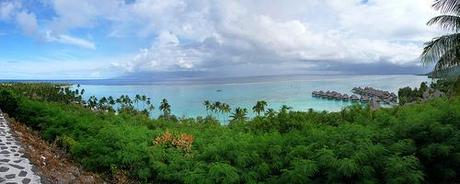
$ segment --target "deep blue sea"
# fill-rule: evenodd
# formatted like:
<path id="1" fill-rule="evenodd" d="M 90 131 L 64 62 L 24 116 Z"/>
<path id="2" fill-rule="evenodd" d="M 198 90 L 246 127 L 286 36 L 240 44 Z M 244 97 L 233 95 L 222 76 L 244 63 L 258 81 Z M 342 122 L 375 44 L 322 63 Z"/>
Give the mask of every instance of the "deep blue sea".
<path id="1" fill-rule="evenodd" d="M 244 107 L 250 110 L 255 103 L 259 100 L 264 100 L 268 102 L 270 108 L 278 109 L 283 105 L 287 105 L 298 111 L 305 111 L 311 108 L 317 111 L 338 111 L 352 103 L 346 102 L 313 98 L 310 93 L 315 90 L 335 90 L 342 93 L 352 94 L 350 90 L 354 87 L 363 87 L 368 86 L 397 93 L 398 89 L 407 86 L 414 87 L 418 87 L 421 82 L 430 81 L 426 76 L 406 75 L 329 75 L 325 76 L 319 75 L 292 75 L 290 76 L 271 76 L 197 80 L 180 80 L 164 82 L 159 82 L 116 80 L 70 81 L 74 83 L 80 83 L 82 88 L 86 90 L 85 98 L 94 95 L 98 97 L 107 96 L 119 97 L 120 95 L 127 94 L 131 96 L 138 94 L 144 94 L 151 98 L 156 105 L 156 109 L 152 115 L 157 117 L 160 113 L 158 107 L 161 99 L 166 98 L 172 106 L 172 113 L 179 117 L 193 117 L 206 115 L 206 110 L 202 104 L 204 100 L 219 101 L 230 104 L 232 108 L 237 107 Z"/>

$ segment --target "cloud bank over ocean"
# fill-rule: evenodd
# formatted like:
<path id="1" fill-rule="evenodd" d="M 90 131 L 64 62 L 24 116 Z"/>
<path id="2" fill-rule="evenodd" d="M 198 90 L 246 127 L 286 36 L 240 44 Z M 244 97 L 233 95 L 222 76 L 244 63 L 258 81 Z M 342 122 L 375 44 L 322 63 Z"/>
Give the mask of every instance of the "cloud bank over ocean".
<path id="1" fill-rule="evenodd" d="M 311 0 L 307 1 L 295 0 L 278 1 L 190 0 L 54 0 L 27 1 L 8 0 L 0 2 L 0 51 L 0 78 L 8 78 L 14 75 L 23 77 L 34 76 L 41 78 L 103 78 L 143 72 L 201 72 L 222 73 L 222 75 L 253 75 L 315 73 L 370 73 L 369 69 L 374 68 L 378 74 L 407 73 L 416 73 L 430 70 L 419 64 L 418 58 L 424 43 L 440 33 L 425 25 L 427 20 L 436 14 L 431 7 L 432 0 Z M 28 47 L 20 52 L 15 49 L 19 43 Z"/>

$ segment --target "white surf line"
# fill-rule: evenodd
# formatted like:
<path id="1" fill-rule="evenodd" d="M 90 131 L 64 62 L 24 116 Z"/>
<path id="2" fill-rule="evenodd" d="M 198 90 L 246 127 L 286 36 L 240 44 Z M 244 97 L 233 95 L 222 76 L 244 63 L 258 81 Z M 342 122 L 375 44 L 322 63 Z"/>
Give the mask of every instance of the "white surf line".
<path id="1" fill-rule="evenodd" d="M 29 160 L 29 159 L 24 156 L 22 147 L 15 137 L 11 134 L 11 130 L 7 121 L 3 115 L 0 110 L 0 183 L 10 183 L 27 184 L 31 183 L 35 184 L 41 183 L 40 177 L 32 171 L 32 165 Z"/>

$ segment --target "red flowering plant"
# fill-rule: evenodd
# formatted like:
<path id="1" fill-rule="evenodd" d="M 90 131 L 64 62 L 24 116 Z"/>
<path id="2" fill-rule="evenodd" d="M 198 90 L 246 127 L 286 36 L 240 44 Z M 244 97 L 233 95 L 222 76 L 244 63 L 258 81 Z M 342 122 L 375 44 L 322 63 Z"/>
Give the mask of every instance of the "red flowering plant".
<path id="1" fill-rule="evenodd" d="M 194 139 L 195 138 L 191 135 L 185 133 L 177 134 L 176 135 L 171 133 L 167 130 L 163 133 L 163 134 L 155 138 L 153 142 L 156 145 L 160 145 L 172 147 L 179 149 L 185 152 L 191 152 Z"/>

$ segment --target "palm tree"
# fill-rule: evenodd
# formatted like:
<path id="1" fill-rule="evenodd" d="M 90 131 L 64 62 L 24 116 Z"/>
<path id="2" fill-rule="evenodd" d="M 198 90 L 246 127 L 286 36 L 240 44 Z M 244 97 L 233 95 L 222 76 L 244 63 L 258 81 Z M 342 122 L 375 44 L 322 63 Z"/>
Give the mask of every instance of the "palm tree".
<path id="1" fill-rule="evenodd" d="M 171 107 L 166 99 L 163 99 L 160 105 L 159 109 L 164 112 L 163 113 L 164 118 L 168 118 L 171 111 L 170 108 Z"/>
<path id="2" fill-rule="evenodd" d="M 114 107 L 116 103 L 116 102 L 112 96 L 109 96 L 108 99 L 108 104 L 110 105 L 110 109 L 109 110 L 113 112 L 114 111 Z"/>
<path id="3" fill-rule="evenodd" d="M 152 104 L 149 104 L 148 106 L 148 110 L 149 112 L 153 112 L 155 108 L 156 107 Z"/>
<path id="4" fill-rule="evenodd" d="M 267 107 L 267 102 L 262 100 L 261 101 L 257 101 L 256 105 L 251 109 L 258 115 L 256 116 L 260 116 L 261 112 L 264 112 L 265 110 L 266 105 Z"/>
<path id="5" fill-rule="evenodd" d="M 205 100 L 203 103 L 203 106 L 204 104 L 208 117 L 209 115 L 209 111 L 211 107 L 211 102 L 209 100 Z"/>
<path id="6" fill-rule="evenodd" d="M 425 47 L 423 52 L 421 56 L 421 59 L 424 64 L 435 63 L 435 66 L 433 72 L 434 74 L 447 72 L 452 69 L 456 68 L 460 63 L 460 1 L 456 0 L 435 0 L 433 7 L 437 10 L 444 14 L 440 15 L 433 18 L 426 24 L 431 25 L 437 24 L 443 29 L 450 32 L 450 33 L 433 39 L 432 41 L 425 43 Z"/>
<path id="7" fill-rule="evenodd" d="M 232 118 L 232 121 L 243 121 L 247 119 L 247 109 L 245 108 L 237 107 L 230 117 Z"/>
<path id="8" fill-rule="evenodd" d="M 119 111 L 122 112 L 120 111 L 127 112 L 132 112 L 134 109 L 133 102 L 128 95 L 121 95 L 119 99 L 116 100 L 120 105 Z"/>
<path id="9" fill-rule="evenodd" d="M 228 114 L 229 112 L 230 114 L 231 109 L 230 105 L 226 103 L 222 103 L 222 109 L 221 107 L 222 113 L 224 113 L 227 115 L 224 117 L 227 117 L 223 120 L 227 121 L 228 119 L 227 120 Z"/>
<path id="10" fill-rule="evenodd" d="M 107 105 L 108 101 L 106 97 L 103 97 L 99 100 L 98 105 L 98 109 L 101 110 L 108 110 L 107 107 Z"/>
<path id="11" fill-rule="evenodd" d="M 150 112 L 150 113 L 154 111 L 155 107 L 151 102 L 151 98 L 145 96 L 142 97 L 142 98 L 145 103 L 144 109 L 148 109 L 146 110 Z M 145 97 L 145 99 L 143 98 Z"/>
<path id="12" fill-rule="evenodd" d="M 122 101 L 122 96 L 120 97 L 115 100 L 116 102 L 117 103 L 121 105 Z"/>
<path id="13" fill-rule="evenodd" d="M 137 94 L 136 93 L 134 101 L 136 104 L 136 108 L 139 109 L 139 102 L 142 98 L 141 99 L 141 95 Z"/>
<path id="14" fill-rule="evenodd" d="M 142 103 L 142 108 L 146 108 L 147 96 L 145 95 L 141 95 L 140 101 L 141 99 Z M 148 106 L 147 107 L 148 109 Z"/>
<path id="15" fill-rule="evenodd" d="M 127 95 L 125 95 L 125 100 L 126 104 L 129 109 L 134 109 L 133 102 L 133 100 Z"/>
<path id="16" fill-rule="evenodd" d="M 270 108 L 268 109 L 267 110 L 265 114 L 265 116 L 271 118 L 275 117 L 276 113 L 276 111 L 274 109 Z"/>
<path id="17" fill-rule="evenodd" d="M 218 117 L 219 115 L 218 113 L 222 112 L 222 103 L 218 101 L 217 101 L 215 102 L 214 102 L 212 106 L 213 106 L 213 110 L 215 114 L 216 113 Z"/>
<path id="18" fill-rule="evenodd" d="M 95 96 L 91 96 L 88 100 L 88 104 L 90 108 L 90 109 L 95 110 L 93 109 L 97 106 L 98 100 Z"/>
<path id="19" fill-rule="evenodd" d="M 116 105 L 115 104 L 115 101 L 113 97 L 111 96 L 109 96 L 108 99 L 108 103 L 112 106 Z"/>
<path id="20" fill-rule="evenodd" d="M 285 113 L 286 113 L 292 109 L 293 108 L 286 105 L 283 105 L 281 108 L 280 112 Z"/>

